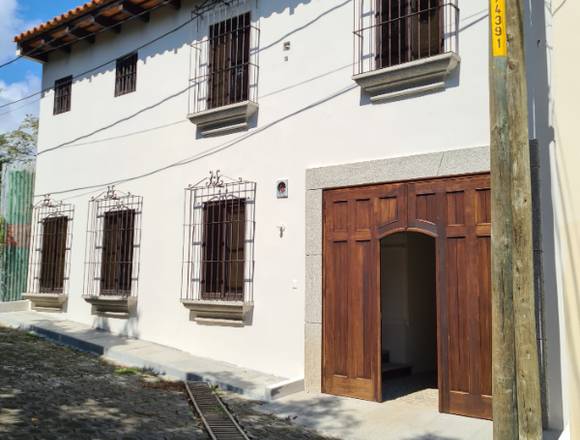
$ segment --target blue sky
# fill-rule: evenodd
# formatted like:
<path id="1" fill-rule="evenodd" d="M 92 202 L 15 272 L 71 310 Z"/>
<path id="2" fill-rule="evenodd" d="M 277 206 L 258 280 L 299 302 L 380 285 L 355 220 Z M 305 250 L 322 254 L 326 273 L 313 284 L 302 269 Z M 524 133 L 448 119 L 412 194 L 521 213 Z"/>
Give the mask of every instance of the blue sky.
<path id="1" fill-rule="evenodd" d="M 2 7 L 0 11 L 0 64 L 10 60 L 15 57 L 16 46 L 12 41 L 15 35 L 41 22 L 45 21 L 88 1 L 86 0 L 0 0 Z M 6 67 L 0 68 L 0 105 L 23 97 L 40 90 L 41 64 L 22 59 Z M 0 108 L 0 133 L 16 128 L 27 113 L 38 114 L 38 98 L 7 107 Z"/>

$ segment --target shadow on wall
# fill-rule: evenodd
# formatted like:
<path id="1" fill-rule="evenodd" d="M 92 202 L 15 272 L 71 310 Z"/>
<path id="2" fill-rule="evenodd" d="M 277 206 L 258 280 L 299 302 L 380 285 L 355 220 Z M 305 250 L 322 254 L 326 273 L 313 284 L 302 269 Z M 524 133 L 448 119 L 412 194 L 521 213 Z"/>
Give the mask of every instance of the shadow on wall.
<path id="1" fill-rule="evenodd" d="M 537 330 L 539 342 L 540 368 L 542 392 L 542 408 L 545 427 L 563 430 L 562 386 L 560 340 L 559 329 L 560 325 L 556 264 L 556 243 L 554 213 L 554 202 L 552 198 L 552 170 L 558 167 L 551 164 L 550 149 L 554 142 L 555 135 L 550 116 L 550 81 L 548 67 L 548 51 L 546 29 L 546 5 L 525 3 L 525 14 L 524 31 L 528 36 L 525 47 L 527 69 L 528 97 L 529 137 L 536 140 L 531 142 L 531 155 L 533 222 L 534 274 L 537 314 Z"/>
<path id="2" fill-rule="evenodd" d="M 138 339 L 140 337 L 139 326 L 139 315 L 137 310 L 133 310 L 129 316 L 125 317 L 112 317 L 105 314 L 99 314 L 94 317 L 92 327 L 98 330 L 109 333 L 119 335 L 125 337 Z M 111 328 L 111 320 L 118 321 L 122 321 L 123 325 L 121 329 L 115 332 Z"/>
<path id="3" fill-rule="evenodd" d="M 183 119 L 154 127 L 108 138 L 91 141 L 85 141 L 96 135 L 123 125 L 145 114 L 182 98 L 191 90 L 192 86 L 188 85 L 160 98 L 145 107 L 130 109 L 125 116 L 105 124 L 74 138 L 56 145 L 44 147 L 39 156 L 55 150 L 122 138 L 172 126 L 186 122 L 187 104 L 183 109 Z M 138 50 L 140 62 L 146 63 L 155 56 L 185 48 L 192 39 L 191 30 L 197 28 L 199 22 L 199 28 L 208 26 L 207 20 L 198 19 L 192 23 Z M 247 4 L 257 13 L 257 19 L 266 18 L 275 14 L 281 14 L 288 10 L 291 16 L 299 5 L 311 3 L 309 0 L 276 1 L 260 2 L 257 10 L 253 0 L 248 0 Z M 284 39 L 314 25 L 320 20 L 342 8 L 347 7 L 351 0 L 335 4 L 312 19 L 281 35 L 273 35 L 273 40 L 260 45 L 259 52 L 265 51 L 275 46 Z M 86 80 L 91 81 L 101 74 L 113 72 L 115 68 L 115 58 L 109 62 L 85 73 L 71 72 L 75 77 L 75 82 Z M 352 65 L 348 64 L 322 73 L 308 80 L 286 86 L 267 95 L 269 96 L 289 90 L 347 68 Z M 173 29 L 182 24 L 185 20 L 177 14 L 173 13 L 174 17 L 169 18 L 168 29 Z M 183 85 L 188 83 L 190 73 L 186 67 L 184 71 Z M 74 47 L 78 50 L 90 50 L 89 46 L 83 47 L 84 42 Z M 249 125 L 254 128 L 257 126 L 257 119 L 255 116 Z M 166 10 L 152 15 L 151 21 L 155 22 L 155 15 L 167 14 Z M 107 34 L 113 43 L 118 36 Z M 125 55 L 126 51 L 115 54 L 119 57 Z M 48 82 L 45 87 L 52 88 L 52 83 Z M 59 54 L 58 58 L 65 58 L 65 54 Z M 153 40 L 151 38 L 140 43 Z M 350 79 L 350 71 L 346 76 Z M 352 50 L 350 46 L 346 50 Z M 141 22 L 136 24 L 142 26 Z"/>

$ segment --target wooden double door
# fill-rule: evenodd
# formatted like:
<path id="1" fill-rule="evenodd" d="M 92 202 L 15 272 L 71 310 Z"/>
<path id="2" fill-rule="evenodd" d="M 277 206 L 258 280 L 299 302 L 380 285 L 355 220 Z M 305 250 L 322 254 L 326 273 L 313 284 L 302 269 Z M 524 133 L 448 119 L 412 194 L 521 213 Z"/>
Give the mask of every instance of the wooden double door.
<path id="1" fill-rule="evenodd" d="M 382 401 L 381 349 L 380 240 L 388 235 L 406 231 L 422 233 L 434 237 L 436 244 L 437 338 L 437 366 L 440 411 L 482 418 L 491 418 L 491 294 L 490 261 L 491 220 L 490 209 L 491 195 L 489 174 L 328 190 L 323 193 L 323 363 L 322 386 L 325 393 L 377 401 Z"/>

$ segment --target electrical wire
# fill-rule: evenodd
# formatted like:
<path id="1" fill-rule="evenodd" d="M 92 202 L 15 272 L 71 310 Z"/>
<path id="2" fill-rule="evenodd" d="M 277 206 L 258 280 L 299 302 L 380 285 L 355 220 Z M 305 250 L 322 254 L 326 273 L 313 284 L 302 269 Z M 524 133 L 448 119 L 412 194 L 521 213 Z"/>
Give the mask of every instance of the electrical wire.
<path id="1" fill-rule="evenodd" d="M 138 51 L 172 34 L 180 30 L 198 18 L 207 10 L 202 9 L 212 5 L 210 3 L 215 0 L 205 0 L 202 4 L 195 8 L 190 18 L 178 26 L 139 46 L 133 49 L 131 52 Z M 44 89 L 13 101 L 6 103 L 0 105 L 0 109 L 26 100 L 39 95 L 52 89 L 52 87 L 46 87 Z M 77 79 L 106 66 L 111 63 L 116 62 L 117 58 L 114 58 L 100 64 L 73 76 L 73 80 Z M 166 0 L 163 5 L 168 4 L 170 0 Z M 132 17 L 138 17 L 136 15 Z"/>
<path id="2" fill-rule="evenodd" d="M 50 42 L 46 42 L 41 45 L 26 53 L 20 54 L 14 58 L 0 65 L 0 69 L 9 65 L 23 58 L 29 57 L 39 52 L 46 46 L 50 46 L 51 51 L 57 50 L 60 48 L 67 46 L 71 44 L 71 42 L 66 43 L 56 46 L 51 46 Z M 165 6 L 173 0 L 166 0 L 152 8 L 141 12 L 137 14 L 132 15 L 123 22 L 127 22 L 149 13 L 161 7 Z M 111 25 L 103 27 L 97 31 L 91 33 L 91 34 L 79 37 L 73 42 L 75 43 L 79 41 L 93 37 L 98 34 L 119 26 L 122 24 L 120 23 L 116 23 Z"/>

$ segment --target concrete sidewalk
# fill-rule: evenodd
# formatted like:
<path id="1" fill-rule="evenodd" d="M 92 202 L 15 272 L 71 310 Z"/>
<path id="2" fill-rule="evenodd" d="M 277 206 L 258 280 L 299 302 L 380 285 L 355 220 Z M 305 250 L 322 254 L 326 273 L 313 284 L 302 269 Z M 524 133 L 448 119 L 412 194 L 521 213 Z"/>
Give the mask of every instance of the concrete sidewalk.
<path id="1" fill-rule="evenodd" d="M 491 421 L 438 413 L 437 400 L 425 400 L 411 396 L 400 399 L 388 400 L 382 403 L 370 402 L 354 399 L 300 392 L 260 406 L 257 410 L 274 414 L 279 417 L 288 417 L 292 422 L 316 431 L 325 436 L 351 440 L 462 440 L 487 440 L 493 438 Z"/>
<path id="2" fill-rule="evenodd" d="M 102 356 L 107 360 L 127 366 L 150 369 L 169 378 L 184 380 L 202 380 L 217 385 L 223 389 L 237 393 L 251 399 L 269 401 L 303 389 L 303 380 L 294 381 L 243 368 L 229 363 L 198 357 L 176 349 L 147 341 L 122 337 L 94 329 L 86 325 L 61 319 L 58 315 L 33 311 L 14 311 L 0 314 L 0 326 L 29 331 L 55 342 Z"/>

